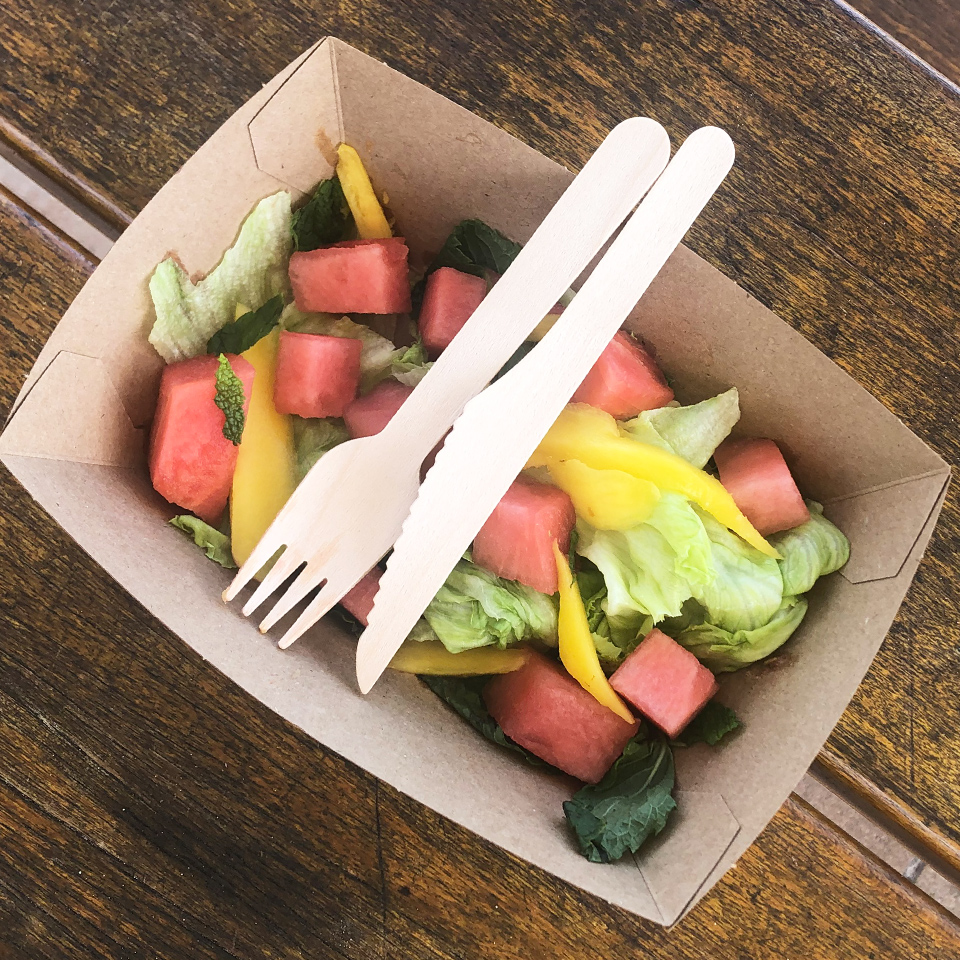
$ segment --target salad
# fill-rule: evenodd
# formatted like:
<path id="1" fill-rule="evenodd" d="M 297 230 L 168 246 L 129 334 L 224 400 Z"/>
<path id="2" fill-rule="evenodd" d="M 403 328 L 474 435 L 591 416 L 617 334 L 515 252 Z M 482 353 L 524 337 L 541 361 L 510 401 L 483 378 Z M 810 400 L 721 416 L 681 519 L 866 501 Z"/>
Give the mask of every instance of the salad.
<path id="1" fill-rule="evenodd" d="M 803 620 L 815 581 L 845 565 L 850 545 L 817 503 L 803 498 L 777 443 L 768 438 L 731 438 L 741 413 L 736 387 L 698 403 L 681 406 L 650 350 L 624 330 L 614 337 L 430 604 L 390 666 L 417 676 L 479 733 L 534 765 L 553 767 L 582 782 L 563 809 L 584 857 L 606 863 L 633 852 L 664 828 L 674 807 L 674 750 L 700 743 L 715 747 L 742 725 L 734 712 L 717 700 L 719 675 L 748 667 L 777 653 Z M 354 149 L 342 143 L 336 171 L 295 211 L 286 191 L 264 198 L 250 214 L 216 269 L 195 283 L 172 257 L 160 263 L 149 282 L 156 315 L 149 339 L 165 362 L 150 440 L 149 469 L 155 491 L 183 511 L 170 521 L 224 568 L 242 564 L 296 486 L 323 455 L 341 442 L 381 431 L 517 255 L 521 246 L 479 220 L 462 221 L 421 271 Z M 376 567 L 342 599 L 349 622 L 365 626 L 382 572 Z M 575 294 L 570 290 L 538 324 L 507 368 L 532 350 Z"/>

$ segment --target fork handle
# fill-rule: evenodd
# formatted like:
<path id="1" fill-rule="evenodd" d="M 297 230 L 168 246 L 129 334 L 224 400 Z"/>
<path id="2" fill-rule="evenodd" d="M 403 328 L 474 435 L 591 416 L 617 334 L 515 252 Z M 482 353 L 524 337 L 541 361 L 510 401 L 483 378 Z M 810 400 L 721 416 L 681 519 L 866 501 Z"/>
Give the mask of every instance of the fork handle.
<path id="1" fill-rule="evenodd" d="M 467 401 L 481 391 L 588 265 L 603 245 L 644 196 L 666 165 L 670 154 L 669 136 L 660 124 L 650 118 L 631 118 L 616 125 L 571 183 L 510 266 L 385 428 L 404 438 L 404 447 L 419 464 L 454 423 Z"/>

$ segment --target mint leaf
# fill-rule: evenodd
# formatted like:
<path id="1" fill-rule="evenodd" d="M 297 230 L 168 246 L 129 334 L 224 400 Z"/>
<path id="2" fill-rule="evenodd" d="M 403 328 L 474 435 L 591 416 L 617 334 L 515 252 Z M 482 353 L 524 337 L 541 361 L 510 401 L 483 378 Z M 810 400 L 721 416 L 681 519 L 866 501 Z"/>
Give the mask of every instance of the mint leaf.
<path id="1" fill-rule="evenodd" d="M 715 700 L 710 700 L 672 743 L 673 746 L 688 747 L 696 743 L 705 743 L 709 745 L 715 745 L 726 735 L 742 727 L 742 723 L 733 710 Z"/>
<path id="2" fill-rule="evenodd" d="M 675 778 L 673 756 L 669 746 L 662 738 L 646 739 L 647 733 L 642 727 L 640 734 L 628 743 L 622 754 L 599 784 L 585 786 L 563 804 L 564 812 L 577 837 L 582 854 L 591 862 L 604 863 L 616 861 L 629 851 L 635 854 L 648 837 L 661 833 L 676 804 L 672 796 Z"/>
<path id="3" fill-rule="evenodd" d="M 298 251 L 307 251 L 345 239 L 353 223 L 351 215 L 338 178 L 334 177 L 319 183 L 310 199 L 303 206 L 293 213 L 292 226 L 294 249 Z"/>
<path id="4" fill-rule="evenodd" d="M 237 566 L 233 559 L 230 538 L 213 527 L 198 518 L 191 515 L 180 515 L 172 518 L 169 523 L 192 538 L 195 544 L 203 549 L 209 559 L 228 569 L 236 569 Z"/>
<path id="5" fill-rule="evenodd" d="M 234 371 L 226 357 L 221 353 L 219 357 L 219 364 L 216 376 L 216 388 L 215 403 L 226 416 L 222 434 L 236 446 L 240 444 L 245 422 L 244 406 L 245 398 L 243 383 Z"/>
<path id="6" fill-rule="evenodd" d="M 476 218 L 462 221 L 455 227 L 431 265 L 430 271 L 443 267 L 452 267 L 463 272 L 483 277 L 488 270 L 502 275 L 522 249 L 521 244 L 512 241 L 499 231 Z"/>
<path id="7" fill-rule="evenodd" d="M 420 675 L 419 679 L 425 683 L 438 697 L 449 705 L 476 730 L 489 740 L 521 755 L 532 765 L 540 767 L 550 766 L 507 737 L 503 731 L 487 710 L 482 695 L 483 688 L 491 678 L 487 676 L 471 677 L 439 676 Z"/>
<path id="8" fill-rule="evenodd" d="M 219 354 L 224 353 L 241 354 L 254 345 L 276 327 L 284 307 L 282 295 L 278 295 L 265 302 L 260 308 L 248 312 L 235 320 L 228 323 L 212 336 L 207 343 L 206 350 L 207 354 Z"/>

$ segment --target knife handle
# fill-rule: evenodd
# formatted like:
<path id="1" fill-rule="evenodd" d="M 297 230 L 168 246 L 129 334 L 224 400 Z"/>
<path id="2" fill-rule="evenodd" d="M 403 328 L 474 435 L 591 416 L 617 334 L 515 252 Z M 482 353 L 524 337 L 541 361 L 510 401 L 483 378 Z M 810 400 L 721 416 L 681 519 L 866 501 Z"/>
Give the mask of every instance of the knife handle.
<path id="1" fill-rule="evenodd" d="M 645 195 L 667 164 L 670 152 L 669 136 L 660 124 L 648 118 L 631 118 L 620 123 L 611 131 L 559 199 L 513 262 L 386 427 L 406 439 L 408 452 L 422 460 L 453 424 L 466 402 L 481 391 L 587 266 L 605 243 Z"/>

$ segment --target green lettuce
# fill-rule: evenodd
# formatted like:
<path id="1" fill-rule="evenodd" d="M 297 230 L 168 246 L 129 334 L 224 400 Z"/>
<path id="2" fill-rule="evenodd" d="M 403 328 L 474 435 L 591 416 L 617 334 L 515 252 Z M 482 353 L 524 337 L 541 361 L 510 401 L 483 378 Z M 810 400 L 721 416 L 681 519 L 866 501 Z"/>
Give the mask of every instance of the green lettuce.
<path id="1" fill-rule="evenodd" d="M 651 516 L 645 523 L 626 531 L 597 530 L 578 520 L 578 553 L 590 560 L 602 572 L 607 592 L 603 607 L 612 636 L 633 639 L 648 616 L 656 623 L 665 618 L 679 615 L 683 602 L 710 582 L 715 573 L 711 544 L 700 518 L 684 497 L 664 491 Z"/>
<path id="2" fill-rule="evenodd" d="M 353 219 L 338 178 L 336 176 L 319 183 L 310 199 L 293 214 L 291 226 L 294 246 L 297 251 L 307 251 L 344 240 L 353 230 Z"/>
<path id="3" fill-rule="evenodd" d="M 729 434 L 740 418 L 739 395 L 735 387 L 721 394 L 696 404 L 685 406 L 669 406 L 644 412 L 622 425 L 623 431 L 634 439 L 661 447 L 677 454 L 698 468 L 704 467 L 718 446 Z"/>
<path id="4" fill-rule="evenodd" d="M 204 550 L 207 557 L 227 569 L 236 569 L 237 567 L 232 555 L 230 537 L 198 518 L 191 515 L 180 515 L 172 518 L 169 523 L 193 539 L 194 543 Z"/>
<path id="5" fill-rule="evenodd" d="M 785 594 L 801 594 L 809 591 L 819 577 L 841 569 L 849 558 L 850 546 L 845 535 L 823 515 L 821 505 L 813 501 L 806 501 L 811 515 L 808 521 L 795 528 L 768 538 L 771 544 L 781 555 L 780 566 Z"/>
<path id="6" fill-rule="evenodd" d="M 802 597 L 790 596 L 783 599 L 777 611 L 766 624 L 751 630 L 728 631 L 708 622 L 695 622 L 695 617 L 685 616 L 680 623 L 668 621 L 659 626 L 662 630 L 672 636 L 684 647 L 696 655 L 701 662 L 715 673 L 733 672 L 769 656 L 785 643 L 800 624 L 807 610 L 807 600 Z"/>
<path id="7" fill-rule="evenodd" d="M 768 622 L 779 608 L 783 594 L 783 584 L 777 560 L 763 554 L 731 532 L 706 512 L 695 507 L 710 541 L 715 575 L 692 592 L 707 611 L 706 619 L 725 630 L 752 630 Z"/>
<path id="8" fill-rule="evenodd" d="M 428 361 L 425 348 L 421 340 L 417 340 L 414 344 L 405 348 L 400 348 L 394 352 L 394 357 L 390 364 L 389 375 L 398 381 L 408 386 L 413 387 L 417 386 L 432 366 L 432 362 Z"/>
<path id="9" fill-rule="evenodd" d="M 203 279 L 194 284 L 184 269 L 173 259 L 168 257 L 159 264 L 150 280 L 149 287 L 157 317 L 148 340 L 168 363 L 202 354 L 210 337 L 234 319 L 237 306 L 241 304 L 255 310 L 272 297 L 285 294 L 288 287 L 287 270 L 291 246 L 291 204 L 289 192 L 280 192 L 261 201 L 245 220 L 234 244 L 224 255 L 220 263 Z"/>
<path id="10" fill-rule="evenodd" d="M 514 581 L 503 580 L 465 559 L 459 562 L 424 612 L 424 618 L 447 649 L 453 653 L 493 644 L 503 648 L 512 643 L 530 640 L 540 640 L 555 644 L 557 636 L 557 608 L 554 599 Z"/>
<path id="11" fill-rule="evenodd" d="M 627 744 L 621 756 L 598 784 L 583 786 L 563 807 L 567 820 L 574 831 L 583 855 L 592 862 L 606 863 L 618 860 L 628 852 L 635 853 L 648 838 L 662 831 L 676 805 L 672 795 L 675 780 L 673 756 L 668 744 L 661 737 L 651 738 L 645 728 Z"/>
<path id="12" fill-rule="evenodd" d="M 297 463 L 298 482 L 302 480 L 317 461 L 332 448 L 349 439 L 349 435 L 343 420 L 338 418 L 315 418 L 306 419 L 294 415 L 292 421 Z"/>
<path id="13" fill-rule="evenodd" d="M 321 313 L 302 313 L 292 303 L 285 309 L 281 319 L 281 327 L 296 332 L 362 340 L 360 393 L 365 393 L 390 374 L 391 366 L 397 358 L 398 351 L 393 343 L 366 325 L 357 323 L 348 317 Z"/>

